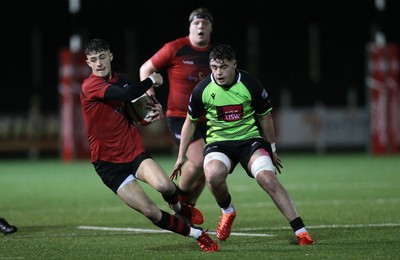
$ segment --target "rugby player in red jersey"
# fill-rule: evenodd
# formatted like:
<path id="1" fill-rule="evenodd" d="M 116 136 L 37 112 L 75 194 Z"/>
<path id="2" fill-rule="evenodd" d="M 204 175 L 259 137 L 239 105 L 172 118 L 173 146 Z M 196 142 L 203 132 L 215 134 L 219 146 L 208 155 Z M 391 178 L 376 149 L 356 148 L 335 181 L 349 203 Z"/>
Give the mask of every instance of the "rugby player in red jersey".
<path id="1" fill-rule="evenodd" d="M 168 42 L 140 67 L 140 79 L 144 80 L 150 75 L 155 72 L 166 71 L 168 75 L 169 85 L 169 93 L 166 114 L 166 119 L 171 135 L 179 147 L 180 142 L 181 130 L 186 117 L 190 94 L 196 85 L 200 81 L 211 73 L 209 66 L 209 55 L 212 49 L 211 36 L 213 21 L 213 17 L 209 10 L 202 8 L 197 8 L 190 13 L 189 18 L 189 35 Z M 204 140 L 206 133 L 205 117 L 198 122 L 196 131 L 190 144 L 186 154 L 186 161 L 182 169 L 181 175 L 178 182 L 178 191 L 181 200 L 193 206 L 194 206 L 205 186 L 203 167 L 203 157 L 202 152 L 205 144 Z M 154 89 L 152 88 L 147 92 L 154 95 Z M 171 176 L 171 180 L 178 176 Z"/>
<path id="2" fill-rule="evenodd" d="M 124 74 L 112 71 L 111 66 L 113 55 L 107 42 L 101 39 L 92 39 L 85 47 L 86 61 L 92 71 L 90 75 L 83 83 L 80 97 L 84 121 L 86 125 L 91 154 L 91 160 L 97 173 L 105 185 L 110 189 L 131 208 L 141 213 L 155 225 L 163 229 L 194 238 L 204 252 L 211 252 L 218 251 L 218 244 L 211 239 L 207 233 L 200 228 L 193 227 L 178 217 L 170 214 L 160 209 L 143 190 L 138 181 L 143 181 L 162 194 L 164 199 L 174 211 L 186 218 L 193 223 L 203 223 L 203 216 L 199 210 L 179 201 L 176 185 L 169 179 L 166 173 L 145 149 L 135 125 L 124 115 L 124 102 L 128 102 L 142 95 L 152 86 L 159 86 L 163 84 L 163 77 L 157 73 L 152 74 L 137 84 L 131 84 Z M 161 105 L 156 103 L 151 105 L 153 112 L 160 113 Z"/>

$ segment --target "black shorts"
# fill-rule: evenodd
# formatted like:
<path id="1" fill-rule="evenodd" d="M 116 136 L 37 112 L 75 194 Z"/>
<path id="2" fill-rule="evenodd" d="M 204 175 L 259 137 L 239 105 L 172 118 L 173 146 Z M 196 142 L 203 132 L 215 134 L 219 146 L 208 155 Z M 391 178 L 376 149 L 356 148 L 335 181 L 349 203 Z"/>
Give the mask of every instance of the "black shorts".
<path id="1" fill-rule="evenodd" d="M 115 163 L 103 161 L 99 160 L 93 163 L 94 166 L 97 173 L 100 177 L 105 185 L 108 187 L 116 194 L 119 187 L 125 180 L 131 174 L 136 177 L 136 172 L 140 165 L 145 159 L 152 158 L 146 151 L 135 158 L 132 162 L 126 163 Z"/>
<path id="2" fill-rule="evenodd" d="M 177 117 L 166 117 L 169 130 L 173 138 L 178 146 L 179 146 L 180 143 L 181 133 L 182 128 L 185 121 L 185 118 Z M 206 122 L 199 122 L 201 121 L 197 122 L 197 126 L 192 140 L 194 141 L 203 138 L 205 141 L 207 129 Z"/>
<path id="3" fill-rule="evenodd" d="M 250 170 L 247 166 L 250 159 L 253 153 L 260 148 L 263 149 L 269 153 L 270 157 L 272 156 L 272 151 L 270 143 L 260 138 L 255 138 L 253 139 L 237 141 L 227 141 L 217 142 L 206 145 L 203 153 L 204 157 L 209 153 L 214 152 L 220 152 L 224 154 L 231 160 L 232 164 L 231 171 L 228 173 L 232 173 L 236 166 L 239 162 L 248 175 L 252 178 L 254 178 Z"/>

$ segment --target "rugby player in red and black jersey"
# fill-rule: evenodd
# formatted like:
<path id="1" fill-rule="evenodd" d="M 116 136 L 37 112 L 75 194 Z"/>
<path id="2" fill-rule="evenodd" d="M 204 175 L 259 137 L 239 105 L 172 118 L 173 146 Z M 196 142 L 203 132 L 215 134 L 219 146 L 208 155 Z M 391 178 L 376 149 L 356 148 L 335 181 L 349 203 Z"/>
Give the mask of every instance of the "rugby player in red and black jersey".
<path id="1" fill-rule="evenodd" d="M 213 44 L 211 42 L 211 37 L 213 21 L 213 17 L 210 11 L 204 8 L 197 8 L 190 13 L 189 18 L 189 35 L 166 43 L 148 60 L 140 67 L 140 79 L 143 80 L 153 73 L 163 71 L 167 72 L 169 83 L 169 92 L 166 113 L 166 120 L 172 137 L 179 147 L 181 134 L 181 130 L 186 117 L 190 94 L 196 85 L 200 81 L 211 73 L 208 61 Z M 194 206 L 205 185 L 203 169 L 203 160 L 202 151 L 205 144 L 204 140 L 206 133 L 205 117 L 203 117 L 197 125 L 196 131 L 190 144 L 186 154 L 186 161 L 182 169 L 181 175 L 178 182 L 179 195 L 181 200 L 193 206 Z M 153 88 L 147 93 L 154 94 Z"/>
<path id="2" fill-rule="evenodd" d="M 108 187 L 131 208 L 139 212 L 149 219 L 155 226 L 186 236 L 196 239 L 203 252 L 211 252 L 218 251 L 218 244 L 211 239 L 207 233 L 200 228 L 192 226 L 179 217 L 168 213 L 162 210 L 152 201 L 139 184 L 138 180 L 145 182 L 161 193 L 164 199 L 173 210 L 195 224 L 204 222 L 201 212 L 195 208 L 179 201 L 176 185 L 169 179 L 167 174 L 151 156 L 146 152 L 136 127 L 124 114 L 124 103 L 134 99 L 145 93 L 150 87 L 163 85 L 163 77 L 157 73 L 152 74 L 137 84 L 131 84 L 125 75 L 112 71 L 111 66 L 113 55 L 107 42 L 101 39 L 92 39 L 85 47 L 86 61 L 92 71 L 91 75 L 83 82 L 80 96 L 84 121 L 86 125 L 91 154 L 91 160 L 97 173 L 104 183 Z M 156 103 L 151 106 L 154 113 L 160 113 L 161 105 Z"/>

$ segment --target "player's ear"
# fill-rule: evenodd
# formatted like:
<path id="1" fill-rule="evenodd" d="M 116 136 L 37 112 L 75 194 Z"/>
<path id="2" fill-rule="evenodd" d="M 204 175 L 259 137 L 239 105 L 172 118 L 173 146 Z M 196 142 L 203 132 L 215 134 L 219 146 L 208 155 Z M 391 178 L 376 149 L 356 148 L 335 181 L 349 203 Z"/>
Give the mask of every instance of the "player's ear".
<path id="1" fill-rule="evenodd" d="M 237 64 L 237 60 L 234 60 L 233 65 L 236 70 Z"/>
<path id="2" fill-rule="evenodd" d="M 113 53 L 110 53 L 110 61 L 114 60 L 113 59 Z"/>

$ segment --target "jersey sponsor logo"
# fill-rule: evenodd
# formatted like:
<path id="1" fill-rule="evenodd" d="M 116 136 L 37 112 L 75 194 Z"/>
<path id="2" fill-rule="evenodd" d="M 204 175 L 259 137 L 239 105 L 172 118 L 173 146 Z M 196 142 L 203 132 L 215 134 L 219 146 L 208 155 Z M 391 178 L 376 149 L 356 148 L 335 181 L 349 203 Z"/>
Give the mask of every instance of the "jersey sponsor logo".
<path id="1" fill-rule="evenodd" d="M 243 107 L 240 103 L 239 105 L 231 105 L 227 106 L 217 107 L 217 110 L 218 120 L 228 121 L 226 122 L 236 121 L 242 119 L 243 115 Z"/>
<path id="2" fill-rule="evenodd" d="M 192 65 L 195 63 L 193 61 L 189 60 L 183 60 L 182 63 L 185 64 Z"/>

